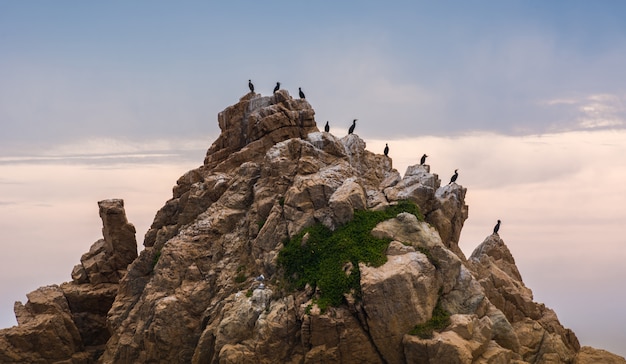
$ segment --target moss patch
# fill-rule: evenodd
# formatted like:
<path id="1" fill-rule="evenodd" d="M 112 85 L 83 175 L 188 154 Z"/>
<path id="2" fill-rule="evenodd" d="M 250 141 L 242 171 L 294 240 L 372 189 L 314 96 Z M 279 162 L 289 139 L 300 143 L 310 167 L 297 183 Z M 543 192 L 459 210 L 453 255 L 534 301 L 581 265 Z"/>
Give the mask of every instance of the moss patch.
<path id="1" fill-rule="evenodd" d="M 378 223 L 396 216 L 402 212 L 408 212 L 423 220 L 418 206 L 408 201 L 401 201 L 397 205 L 393 205 L 382 211 L 355 211 L 353 220 L 333 231 L 321 224 L 317 224 L 306 229 L 284 244 L 284 248 L 279 252 L 278 263 L 284 270 L 287 282 L 293 289 L 302 289 L 307 283 L 313 287 L 319 289 L 320 294 L 316 302 L 322 311 L 328 306 L 337 306 L 343 302 L 344 293 L 353 292 L 359 297 L 360 293 L 360 274 L 358 263 L 362 262 L 372 266 L 380 266 L 386 262 L 385 252 L 391 240 L 385 239 L 378 239 L 372 236 L 370 232 Z M 352 263 L 352 268 L 348 272 L 344 271 L 348 263 Z"/>

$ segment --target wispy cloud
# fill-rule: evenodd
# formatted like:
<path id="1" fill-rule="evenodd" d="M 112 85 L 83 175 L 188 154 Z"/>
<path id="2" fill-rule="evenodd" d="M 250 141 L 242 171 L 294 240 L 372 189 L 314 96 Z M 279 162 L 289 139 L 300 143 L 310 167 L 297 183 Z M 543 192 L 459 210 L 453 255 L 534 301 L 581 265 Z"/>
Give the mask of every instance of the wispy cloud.
<path id="1" fill-rule="evenodd" d="M 574 98 L 559 98 L 543 101 L 542 104 L 550 108 L 558 108 L 562 110 L 564 114 L 571 115 L 570 123 L 563 123 L 556 129 L 565 130 L 588 130 L 613 128 L 620 129 L 626 127 L 626 95 L 618 94 L 602 93 L 604 94 L 591 94 Z"/>
<path id="2" fill-rule="evenodd" d="M 20 154 L 0 157 L 0 164 L 58 163 L 76 163 L 99 164 L 126 163 L 147 163 L 157 161 L 173 160 L 179 158 L 186 158 L 190 155 L 198 155 L 206 151 L 207 141 L 198 139 L 160 139 L 137 141 L 125 139 L 101 138 L 90 138 L 70 143 L 55 145 L 37 152 L 38 153 Z"/>

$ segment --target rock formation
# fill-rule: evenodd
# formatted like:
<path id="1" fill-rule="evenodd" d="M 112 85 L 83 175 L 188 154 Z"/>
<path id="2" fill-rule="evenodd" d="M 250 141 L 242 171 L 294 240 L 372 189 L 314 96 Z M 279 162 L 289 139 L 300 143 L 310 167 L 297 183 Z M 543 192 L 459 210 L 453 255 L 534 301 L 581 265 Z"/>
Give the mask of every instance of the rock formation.
<path id="1" fill-rule="evenodd" d="M 94 243 L 88 252 L 81 257 L 81 264 L 75 266 L 72 272 L 73 281 L 39 288 L 27 295 L 27 303 L 16 302 L 14 308 L 18 326 L 0 331 L 0 363 L 93 363 L 100 356 L 110 335 L 106 325 L 106 316 L 112 305 L 116 295 L 120 278 L 125 275 L 126 268 L 137 256 L 137 246 L 134 226 L 127 221 L 123 201 L 118 199 L 98 202 L 100 216 L 103 222 L 103 238 Z"/>
<path id="2" fill-rule="evenodd" d="M 312 108 L 305 99 L 294 99 L 283 89 L 268 97 L 251 92 L 217 115 L 221 134 L 207 152 L 203 165 L 179 177 L 171 199 L 158 211 L 144 241 L 144 249 L 137 257 L 133 226 L 127 223 L 120 200 L 99 202 L 104 239 L 96 242 L 72 272 L 73 282 L 42 288 L 28 295 L 28 304 L 15 303 L 19 326 L 0 331 L 0 362 L 129 363 L 502 363 L 582 363 L 597 362 L 626 363 L 623 358 L 589 347 L 581 348 L 574 333 L 561 325 L 554 311 L 533 301 L 531 290 L 526 287 L 507 247 L 497 234 L 487 237 L 467 259 L 457 245 L 468 210 L 465 201 L 466 188 L 454 183 L 444 186 L 428 165 L 410 165 L 403 177 L 392 167 L 390 158 L 367 151 L 365 142 L 354 133 L 340 138 L 317 129 Z M 343 262 L 346 276 L 359 271 L 358 290 L 345 294 L 340 306 L 319 306 L 320 288 L 309 285 L 295 291 L 279 262 L 280 250 L 306 228 L 320 224 L 334 232 L 354 219 L 361 211 L 381 211 L 406 199 L 419 206 L 420 214 L 402 212 L 376 224 L 370 235 L 388 242 L 383 265 Z M 436 325 L 425 336 L 417 329 Z M 305 234 L 300 246 L 309 247 Z"/>

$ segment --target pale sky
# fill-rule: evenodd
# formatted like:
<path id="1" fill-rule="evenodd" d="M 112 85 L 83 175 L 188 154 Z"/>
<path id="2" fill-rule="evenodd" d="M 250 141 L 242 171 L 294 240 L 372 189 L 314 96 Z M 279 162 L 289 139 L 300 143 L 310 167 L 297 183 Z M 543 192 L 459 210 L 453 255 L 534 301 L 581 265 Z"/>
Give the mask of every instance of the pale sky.
<path id="1" fill-rule="evenodd" d="M 501 235 L 512 251 L 526 283 L 535 293 L 535 299 L 554 309 L 565 326 L 573 329 L 584 345 L 591 345 L 625 355 L 626 329 L 624 278 L 626 199 L 626 72 L 626 3 L 621 1 L 420 1 L 343 3 L 339 2 L 241 1 L 237 2 L 171 1 L 0 1 L 0 246 L 6 254 L 0 277 L 0 327 L 14 324 L 12 303 L 39 286 L 69 280 L 72 267 L 101 235 L 96 201 L 106 198 L 125 198 L 129 220 L 137 226 L 139 243 L 158 208 L 171 196 L 171 188 L 182 173 L 201 164 L 204 152 L 218 135 L 217 113 L 244 95 L 250 78 L 260 93 L 269 94 L 278 80 L 293 96 L 301 86 L 315 110 L 319 126 L 329 119 L 334 135 L 344 135 L 353 117 L 359 119 L 356 132 L 377 153 L 388 142 L 395 167 L 402 173 L 425 152 L 433 169 L 446 184 L 454 168 L 459 168 L 459 183 L 468 188 L 469 217 L 460 244 L 467 255 L 489 234 L 497 219 L 502 219 Z"/>

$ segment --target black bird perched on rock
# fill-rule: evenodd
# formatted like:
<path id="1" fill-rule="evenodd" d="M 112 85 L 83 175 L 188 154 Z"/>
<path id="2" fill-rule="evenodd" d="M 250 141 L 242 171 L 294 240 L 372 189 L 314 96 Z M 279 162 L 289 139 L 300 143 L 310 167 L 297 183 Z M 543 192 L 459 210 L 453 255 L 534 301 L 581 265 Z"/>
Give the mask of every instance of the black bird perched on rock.
<path id="1" fill-rule="evenodd" d="M 273 91 L 273 93 L 276 93 L 280 88 L 280 82 L 277 82 L 275 87 Z"/>
<path id="2" fill-rule="evenodd" d="M 254 86 L 252 82 L 251 81 L 250 79 L 248 85 L 249 86 L 250 92 L 254 92 Z"/>
<path id="3" fill-rule="evenodd" d="M 388 156 L 389 148 L 387 142 L 386 145 L 384 149 L 384 155 L 387 156 Z"/>
<path id="4" fill-rule="evenodd" d="M 449 184 L 450 184 L 456 181 L 458 177 L 458 169 L 455 169 L 454 175 L 452 176 L 450 181 Z"/>
<path id="5" fill-rule="evenodd" d="M 495 226 L 493 230 L 493 234 L 494 234 L 498 235 L 499 227 L 500 229 L 501 220 L 497 220 L 497 224 Z"/>
<path id="6" fill-rule="evenodd" d="M 325 132 L 329 132 L 330 127 L 329 126 L 329 122 L 327 121 L 325 125 L 325 129 L 324 127 Z"/>
<path id="7" fill-rule="evenodd" d="M 301 99 L 305 99 L 305 95 L 299 86 L 299 96 Z"/>
<path id="8" fill-rule="evenodd" d="M 425 162 L 427 157 L 429 157 L 425 154 L 422 155 L 424 156 L 422 156 L 420 161 L 420 165 L 424 165 Z"/>
<path id="9" fill-rule="evenodd" d="M 354 119 L 352 124 L 349 129 L 348 134 L 352 134 L 354 131 L 356 125 L 356 121 L 359 119 Z"/>

